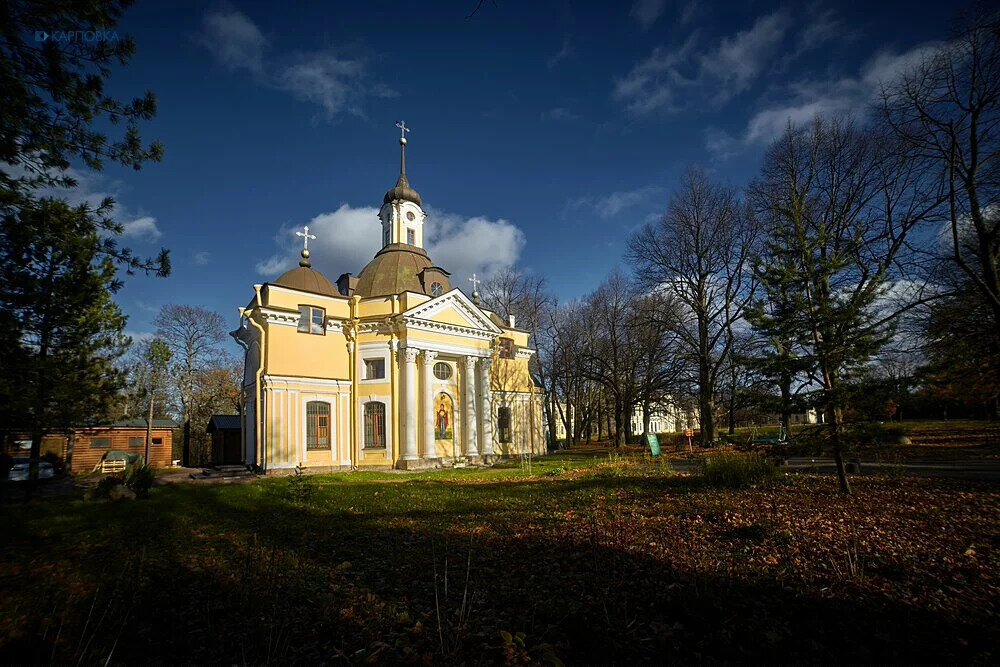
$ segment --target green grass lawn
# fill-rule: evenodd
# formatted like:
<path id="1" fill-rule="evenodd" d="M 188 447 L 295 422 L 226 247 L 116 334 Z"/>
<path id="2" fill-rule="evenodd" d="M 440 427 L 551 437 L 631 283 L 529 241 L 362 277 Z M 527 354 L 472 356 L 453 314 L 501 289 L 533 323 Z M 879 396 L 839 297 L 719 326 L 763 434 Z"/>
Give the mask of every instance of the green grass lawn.
<path id="1" fill-rule="evenodd" d="M 148 501 L 88 503 L 73 494 L 0 507 L 0 619 L 0 661 L 94 664 L 397 662 L 469 663 L 697 661 L 990 661 L 996 657 L 1000 531 L 997 487 L 905 478 L 858 478 L 856 496 L 840 496 L 831 477 L 795 476 L 773 486 L 731 492 L 710 488 L 697 476 L 673 475 L 663 463 L 611 455 L 592 448 L 534 460 L 530 471 L 518 461 L 488 469 L 441 470 L 410 474 L 361 472 L 224 485 L 178 484 L 154 488 Z"/>

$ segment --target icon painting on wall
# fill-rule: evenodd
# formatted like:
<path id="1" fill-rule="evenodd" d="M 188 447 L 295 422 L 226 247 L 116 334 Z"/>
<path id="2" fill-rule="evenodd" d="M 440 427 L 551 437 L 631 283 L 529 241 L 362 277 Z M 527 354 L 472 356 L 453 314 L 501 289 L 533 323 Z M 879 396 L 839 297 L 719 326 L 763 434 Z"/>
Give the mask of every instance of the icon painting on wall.
<path id="1" fill-rule="evenodd" d="M 434 409 L 435 419 L 434 423 L 435 439 L 449 442 L 453 440 L 453 403 L 451 397 L 447 394 L 440 392 L 435 399 L 434 404 Z"/>

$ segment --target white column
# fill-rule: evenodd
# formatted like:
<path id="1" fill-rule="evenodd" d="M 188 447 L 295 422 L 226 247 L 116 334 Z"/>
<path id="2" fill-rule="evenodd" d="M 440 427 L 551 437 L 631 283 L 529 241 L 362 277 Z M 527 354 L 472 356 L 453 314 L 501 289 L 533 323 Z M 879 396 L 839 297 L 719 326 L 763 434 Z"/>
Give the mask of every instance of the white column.
<path id="1" fill-rule="evenodd" d="M 493 419 L 491 402 L 490 397 L 490 370 L 492 362 L 491 356 L 480 359 L 480 370 L 481 374 L 480 383 L 480 396 L 481 404 L 480 408 L 483 420 L 482 447 L 481 451 L 485 455 L 493 455 Z"/>
<path id="2" fill-rule="evenodd" d="M 423 400 L 423 450 L 425 459 L 437 459 L 435 441 L 434 416 L 433 400 L 434 396 L 433 387 L 433 367 L 438 353 L 425 349 L 422 354 L 423 366 L 422 384 Z"/>
<path id="3" fill-rule="evenodd" d="M 465 456 L 478 456 L 477 439 L 476 389 L 475 367 L 476 363 L 476 356 L 465 356 L 465 363 L 465 436 Z"/>
<path id="4" fill-rule="evenodd" d="M 416 442 L 417 420 L 416 391 L 415 373 L 418 350 L 411 347 L 407 347 L 401 350 L 404 363 L 403 384 L 402 388 L 403 400 L 403 445 L 401 456 L 402 460 L 414 460 L 418 459 Z"/>

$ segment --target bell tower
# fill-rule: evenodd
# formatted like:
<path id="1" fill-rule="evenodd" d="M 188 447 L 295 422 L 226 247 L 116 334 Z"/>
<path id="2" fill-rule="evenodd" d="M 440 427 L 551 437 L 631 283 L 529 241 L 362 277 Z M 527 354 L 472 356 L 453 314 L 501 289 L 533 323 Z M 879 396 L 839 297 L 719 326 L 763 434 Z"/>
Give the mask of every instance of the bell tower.
<path id="1" fill-rule="evenodd" d="M 383 248 L 391 244 L 402 244 L 423 248 L 423 223 L 426 215 L 421 207 L 421 197 L 409 184 L 405 172 L 405 149 L 407 142 L 405 134 L 411 130 L 402 120 L 395 124 L 400 129 L 401 135 L 399 140 L 401 153 L 400 162 L 400 172 L 396 185 L 386 192 L 379 215 L 382 226 L 382 238 Z"/>

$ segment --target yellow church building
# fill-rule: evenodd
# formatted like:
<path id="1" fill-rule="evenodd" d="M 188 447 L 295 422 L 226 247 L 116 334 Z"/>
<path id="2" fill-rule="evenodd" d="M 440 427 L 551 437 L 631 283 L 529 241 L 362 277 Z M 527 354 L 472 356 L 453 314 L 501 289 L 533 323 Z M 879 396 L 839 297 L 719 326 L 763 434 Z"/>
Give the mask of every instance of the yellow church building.
<path id="1" fill-rule="evenodd" d="M 494 461 L 496 457 L 545 452 L 540 396 L 527 367 L 532 354 L 528 333 L 479 305 L 474 275 L 472 300 L 450 282 L 449 272 L 435 265 L 423 247 L 424 212 L 420 195 L 410 186 L 405 173 L 406 124 L 400 123 L 400 172 L 396 185 L 386 192 L 378 215 L 383 246 L 357 276 L 345 272 L 333 283 L 309 263 L 309 229 L 295 233 L 303 239 L 300 265 L 268 283 L 254 285 L 253 298 L 240 310 L 240 327 L 232 334 L 244 350 L 242 433 L 244 462 L 260 472 L 277 472 L 300 467 L 317 471 L 383 467 L 414 468 Z"/>

